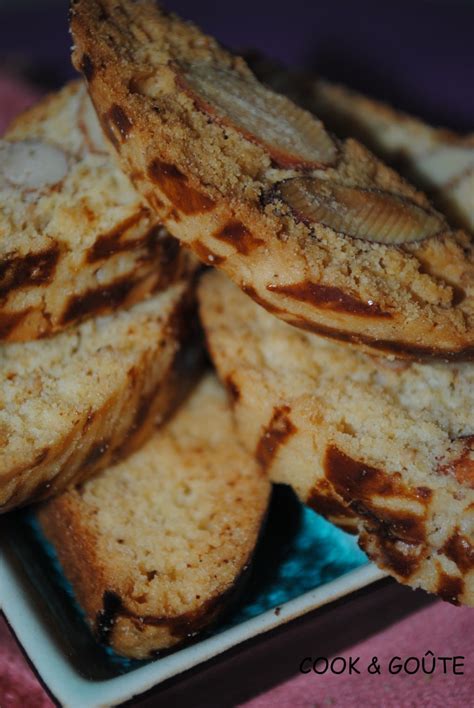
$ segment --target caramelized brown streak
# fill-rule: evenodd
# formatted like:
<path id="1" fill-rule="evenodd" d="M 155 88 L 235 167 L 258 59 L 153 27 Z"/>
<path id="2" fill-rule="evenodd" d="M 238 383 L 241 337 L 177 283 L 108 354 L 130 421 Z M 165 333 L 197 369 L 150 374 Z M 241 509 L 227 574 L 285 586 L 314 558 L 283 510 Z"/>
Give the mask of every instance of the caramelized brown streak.
<path id="1" fill-rule="evenodd" d="M 228 375 L 225 380 L 226 389 L 230 395 L 231 399 L 234 404 L 238 402 L 241 396 L 240 390 L 237 385 L 233 379 L 231 375 Z"/>
<path id="2" fill-rule="evenodd" d="M 463 573 L 467 573 L 474 568 L 474 548 L 466 537 L 457 529 L 456 529 L 444 545 L 442 550 L 448 558 L 454 562 Z"/>
<path id="3" fill-rule="evenodd" d="M 272 303 L 266 300 L 259 295 L 254 287 L 249 285 L 241 285 L 241 289 L 248 295 L 256 302 L 260 305 L 266 310 L 275 314 L 282 314 L 283 310 L 276 306 Z"/>
<path id="4" fill-rule="evenodd" d="M 397 540 L 389 536 L 385 536 L 376 529 L 370 529 L 370 533 L 376 533 L 378 544 L 377 553 L 372 553 L 366 545 L 366 539 L 360 541 L 361 546 L 374 561 L 391 570 L 397 575 L 407 580 L 417 571 L 422 559 L 415 545 L 410 549 L 410 553 L 401 551 L 397 546 Z"/>
<path id="5" fill-rule="evenodd" d="M 263 239 L 256 238 L 240 221 L 231 221 L 222 228 L 213 234 L 214 238 L 224 241 L 235 247 L 238 252 L 248 255 L 256 248 L 264 243 Z"/>
<path id="6" fill-rule="evenodd" d="M 112 132 L 119 138 L 121 142 L 124 142 L 127 138 L 133 126 L 131 122 L 122 107 L 117 104 L 113 104 L 109 110 L 105 115 L 105 121 L 109 126 L 109 133 Z"/>
<path id="7" fill-rule="evenodd" d="M 288 415 L 291 409 L 287 406 L 275 407 L 271 420 L 264 430 L 256 448 L 256 458 L 264 470 L 268 469 L 276 455 L 280 446 L 284 444 L 289 437 L 296 432 L 296 428 L 291 421 Z"/>
<path id="8" fill-rule="evenodd" d="M 347 342 L 358 345 L 363 345 L 382 352 L 398 354 L 404 357 L 420 361 L 429 360 L 437 360 L 449 362 L 454 361 L 469 361 L 474 359 L 474 346 L 470 345 L 456 350 L 439 349 L 396 340 L 385 340 L 372 337 L 359 333 L 346 332 L 298 317 L 293 318 L 285 317 L 286 321 L 290 324 L 304 330 L 339 341 Z M 283 313 L 281 309 L 273 306 L 255 293 L 252 297 L 269 311 Z M 245 290 L 249 294 L 250 288 Z"/>
<path id="9" fill-rule="evenodd" d="M 382 310 L 379 305 L 372 301 L 364 302 L 355 297 L 344 292 L 337 287 L 318 284 L 308 281 L 285 285 L 268 285 L 267 289 L 271 292 L 279 293 L 297 300 L 314 305 L 319 308 L 326 309 L 364 316 L 390 318 L 391 314 Z"/>
<path id="10" fill-rule="evenodd" d="M 54 274 L 59 257 L 59 247 L 55 247 L 32 254 L 10 258 L 8 258 L 0 262 L 0 297 L 3 297 L 11 291 L 24 287 L 46 284 L 50 282 Z"/>
<path id="11" fill-rule="evenodd" d="M 441 598 L 455 605 L 460 605 L 460 597 L 463 593 L 464 589 L 464 582 L 462 578 L 455 577 L 451 576 L 441 570 L 438 577 L 438 585 L 436 592 Z"/>
<path id="12" fill-rule="evenodd" d="M 86 52 L 82 56 L 80 63 L 80 70 L 86 79 L 87 81 L 91 81 L 95 72 L 95 68 L 91 58 Z"/>
<path id="13" fill-rule="evenodd" d="M 13 331 L 23 320 L 30 312 L 30 308 L 28 308 L 19 312 L 9 313 L 0 313 L 0 339 L 6 339 Z"/>
<path id="14" fill-rule="evenodd" d="M 248 577 L 249 564 L 246 564 L 234 584 L 219 594 L 209 598 L 195 609 L 176 615 L 141 615 L 126 607 L 121 597 L 114 591 L 108 590 L 103 593 L 103 608 L 97 614 L 95 620 L 95 631 L 98 641 L 106 645 L 111 643 L 113 630 L 118 619 L 127 618 L 141 626 L 166 627 L 171 635 L 179 640 L 189 639 L 210 623 L 222 610 L 238 597 Z M 152 655 L 158 655 L 164 652 L 156 651 Z"/>
<path id="15" fill-rule="evenodd" d="M 110 446 L 110 439 L 105 439 L 107 440 L 102 440 L 93 444 L 87 454 L 81 466 L 83 469 L 87 467 L 92 466 L 99 460 L 103 457 L 108 450 Z"/>
<path id="16" fill-rule="evenodd" d="M 113 283 L 96 289 L 92 289 L 78 295 L 72 295 L 62 317 L 62 324 L 66 324 L 75 320 L 81 319 L 87 315 L 94 313 L 98 313 L 105 310 L 114 309 L 121 305 L 126 299 L 136 283 L 133 279 L 124 278 Z"/>
<path id="17" fill-rule="evenodd" d="M 142 236 L 136 239 L 126 240 L 121 240 L 124 235 L 134 226 L 139 223 L 142 219 L 146 219 L 149 215 L 149 209 L 143 208 L 137 212 L 121 222 L 108 232 L 99 236 L 87 253 L 87 262 L 92 263 L 109 257 L 117 252 L 129 250 L 133 250 L 144 243 L 148 237 L 150 232 L 144 237 Z M 152 227 L 153 229 L 158 227 Z"/>
<path id="18" fill-rule="evenodd" d="M 335 495 L 330 484 L 326 480 L 322 480 L 311 490 L 307 499 L 306 504 L 320 514 L 327 518 L 356 518 L 356 516 L 349 506 L 344 505 Z"/>
<path id="19" fill-rule="evenodd" d="M 425 542 L 426 538 L 425 520 L 426 512 L 421 515 L 402 510 L 380 508 L 380 502 L 374 503 L 374 497 L 401 497 L 418 502 L 426 507 L 432 495 L 431 491 L 424 487 L 412 489 L 406 486 L 398 473 L 387 474 L 378 469 L 351 458 L 334 446 L 330 446 L 326 451 L 325 465 L 326 477 L 335 490 L 360 518 L 364 519 L 368 532 L 375 535 L 385 561 L 390 568 L 403 577 L 407 577 L 414 572 L 419 562 L 415 553 L 415 547 Z M 409 552 L 403 553 L 397 546 L 398 540 L 414 547 Z"/>
<path id="20" fill-rule="evenodd" d="M 154 182 L 159 185 L 160 189 L 177 209 L 184 214 L 190 215 L 207 212 L 213 209 L 215 205 L 214 201 L 188 184 L 188 178 L 173 164 L 165 163 L 155 159 L 149 166 L 149 175 Z"/>
<path id="21" fill-rule="evenodd" d="M 382 352 L 398 354 L 403 357 L 419 361 L 430 360 L 453 361 L 468 361 L 474 359 L 474 346 L 469 346 L 453 351 L 438 349 L 395 340 L 386 340 L 378 339 L 359 333 L 347 332 L 321 324 L 309 321 L 301 317 L 288 317 L 282 308 L 260 296 L 251 285 L 241 285 L 241 289 L 266 310 L 282 317 L 288 323 L 298 328 L 324 337 L 357 345 L 363 345 Z"/>

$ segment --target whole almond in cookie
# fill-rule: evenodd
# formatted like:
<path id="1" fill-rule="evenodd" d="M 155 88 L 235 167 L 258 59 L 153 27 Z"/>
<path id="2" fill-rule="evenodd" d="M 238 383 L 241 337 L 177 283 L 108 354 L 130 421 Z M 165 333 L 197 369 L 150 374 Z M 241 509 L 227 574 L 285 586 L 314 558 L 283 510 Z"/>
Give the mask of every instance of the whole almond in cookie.
<path id="1" fill-rule="evenodd" d="M 23 141 L 11 142 L 0 140 L 0 184 L 4 183 L 22 191 L 29 191 L 40 192 L 45 189 L 55 187 L 63 180 L 67 173 L 68 167 L 66 154 L 58 147 L 52 144 L 38 140 L 28 139 Z"/>
<path id="2" fill-rule="evenodd" d="M 446 227 L 444 220 L 435 212 L 430 212 L 409 201 L 384 192 L 344 186 L 327 180 L 307 177 L 287 180 L 277 186 L 277 191 L 298 217 L 307 224 L 318 223 L 350 236 L 377 243 L 400 244 L 423 240 L 443 231 Z"/>
<path id="3" fill-rule="evenodd" d="M 215 120 L 236 129 L 250 140 L 263 146 L 270 154 L 275 164 L 281 167 L 306 168 L 322 167 L 334 164 L 338 154 L 335 142 L 329 135 L 322 124 L 283 96 L 274 94 L 253 78 L 209 63 L 201 62 L 177 70 L 177 80 L 190 95 L 200 109 L 206 112 Z"/>

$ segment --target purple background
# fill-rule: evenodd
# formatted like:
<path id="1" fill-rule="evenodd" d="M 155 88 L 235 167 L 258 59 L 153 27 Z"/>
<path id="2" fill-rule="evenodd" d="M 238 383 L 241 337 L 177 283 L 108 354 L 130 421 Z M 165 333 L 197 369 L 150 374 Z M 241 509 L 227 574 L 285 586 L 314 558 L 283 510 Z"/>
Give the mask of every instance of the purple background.
<path id="1" fill-rule="evenodd" d="M 474 3 L 455 0 L 316 0 L 263 1 L 243 0 L 233 3 L 211 0 L 168 0 L 166 6 L 195 21 L 226 44 L 237 49 L 257 48 L 275 58 L 294 65 L 304 66 L 382 98 L 436 123 L 462 130 L 472 130 L 474 126 Z M 0 10 L 0 57 L 19 53 L 30 59 L 30 75 L 54 86 L 73 74 L 69 62 L 70 39 L 66 27 L 67 2 L 50 2 L 33 5 L 31 10 L 19 9 Z"/>

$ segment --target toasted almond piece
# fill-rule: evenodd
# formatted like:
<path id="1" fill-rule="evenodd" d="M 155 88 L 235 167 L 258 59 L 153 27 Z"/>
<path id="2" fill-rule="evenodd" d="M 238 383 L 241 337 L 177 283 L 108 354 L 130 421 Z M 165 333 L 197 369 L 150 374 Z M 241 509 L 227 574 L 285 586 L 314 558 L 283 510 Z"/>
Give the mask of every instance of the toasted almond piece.
<path id="1" fill-rule="evenodd" d="M 424 209 L 410 201 L 386 192 L 344 186 L 330 181 L 316 178 L 297 178 L 286 180 L 279 185 L 279 192 L 282 198 L 304 223 L 319 223 L 353 237 L 384 244 L 402 244 L 422 240 L 435 235 L 445 228 L 444 220 L 435 213 Z"/>
<path id="2" fill-rule="evenodd" d="M 54 145 L 36 139 L 16 142 L 0 141 L 0 183 L 4 182 L 12 187 L 26 190 L 41 191 L 54 186 L 63 180 L 68 171 L 67 157 L 63 151 Z"/>
<path id="3" fill-rule="evenodd" d="M 198 107 L 220 123 L 233 127 L 254 143 L 262 145 L 269 153 L 273 161 L 281 167 L 306 168 L 322 167 L 335 164 L 338 152 L 336 145 L 324 128 L 323 124 L 308 112 L 300 108 L 283 96 L 270 91 L 251 77 L 247 77 L 209 63 L 202 62 L 188 65 L 177 75 L 177 81 L 193 99 Z"/>

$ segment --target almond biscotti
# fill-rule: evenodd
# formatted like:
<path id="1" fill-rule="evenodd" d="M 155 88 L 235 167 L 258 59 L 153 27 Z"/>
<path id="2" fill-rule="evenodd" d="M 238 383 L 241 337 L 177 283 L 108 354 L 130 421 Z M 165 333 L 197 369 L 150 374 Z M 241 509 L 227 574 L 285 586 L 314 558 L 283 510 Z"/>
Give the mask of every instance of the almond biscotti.
<path id="1" fill-rule="evenodd" d="M 328 126 L 342 136 L 350 135 L 360 140 L 378 155 L 394 164 L 411 180 L 431 195 L 435 203 L 449 217 L 451 222 L 474 233 L 474 134 L 460 135 L 445 129 L 433 127 L 416 118 L 400 112 L 385 104 L 369 98 L 347 88 L 319 79 L 312 85 L 314 108 Z"/>
<path id="2" fill-rule="evenodd" d="M 253 459 L 238 443 L 226 394 L 213 375 L 207 375 L 173 419 L 153 436 L 146 445 L 127 460 L 108 469 L 93 479 L 48 502 L 39 512 L 39 520 L 47 536 L 54 545 L 66 574 L 97 638 L 125 656 L 143 659 L 192 637 L 211 623 L 231 601 L 240 587 L 252 557 L 269 499 L 270 484 Z"/>
<path id="3" fill-rule="evenodd" d="M 472 410 L 474 395 L 474 365 L 469 363 L 447 364 L 422 364 L 369 356 L 303 332 L 275 319 L 217 272 L 206 274 L 199 289 L 200 307 L 210 353 L 224 382 L 232 394 L 241 437 L 274 481 L 290 484 L 305 503 L 342 526 L 357 527 L 361 546 L 378 565 L 404 583 L 433 592 L 452 602 L 474 605 L 474 418 Z"/>
<path id="4" fill-rule="evenodd" d="M 89 316 L 110 312 L 121 306 L 129 306 L 175 281 L 191 267 L 190 256 L 180 251 L 178 243 L 168 234 L 119 168 L 100 127 L 83 83 L 74 82 L 44 100 L 18 118 L 0 143 L 0 340 L 16 341 L 33 339 L 54 333 Z"/>
<path id="5" fill-rule="evenodd" d="M 355 140 L 338 141 L 312 113 L 260 84 L 242 59 L 227 52 L 211 38 L 147 0 L 79 0 L 72 6 L 71 25 L 75 46 L 73 61 L 84 75 L 104 130 L 112 137 L 122 165 L 167 227 L 203 260 L 224 270 L 244 291 L 277 316 L 305 330 L 403 357 L 459 359 L 471 359 L 474 353 L 474 247 L 467 233 L 452 231 L 428 200 Z"/>
<path id="6" fill-rule="evenodd" d="M 129 309 L 88 320 L 53 337 L 31 342 L 3 344 L 0 350 L 0 514 L 25 503 L 48 497 L 132 452 L 151 432 L 155 424 L 169 413 L 186 384 L 192 381 L 198 361 L 198 344 L 184 344 L 191 330 L 188 310 L 190 301 L 189 284 L 181 282 Z"/>

